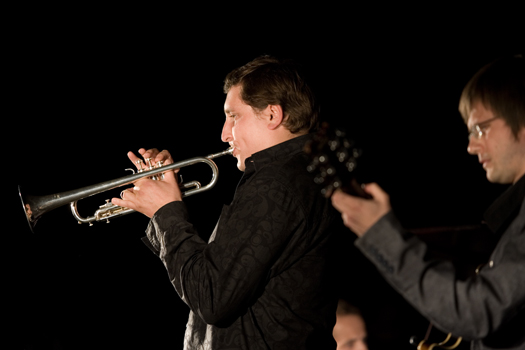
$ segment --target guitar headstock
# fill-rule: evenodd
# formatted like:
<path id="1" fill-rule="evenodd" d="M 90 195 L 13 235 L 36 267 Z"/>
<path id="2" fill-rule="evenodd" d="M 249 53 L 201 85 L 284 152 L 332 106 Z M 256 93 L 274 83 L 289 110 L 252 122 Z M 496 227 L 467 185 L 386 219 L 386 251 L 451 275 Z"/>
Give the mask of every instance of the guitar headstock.
<path id="1" fill-rule="evenodd" d="M 362 155 L 362 150 L 356 146 L 355 142 L 347 137 L 346 133 L 343 129 L 337 128 L 333 129 L 329 127 L 327 123 L 323 123 L 320 129 L 314 136 L 312 140 L 305 145 L 305 152 L 311 156 L 311 162 L 307 168 L 308 172 L 315 174 L 314 182 L 322 187 L 321 192 L 324 196 L 329 197 L 335 190 L 340 189 L 346 193 L 364 198 L 372 198 L 369 194 L 365 192 L 356 179 L 356 169 L 358 165 L 358 160 Z"/>

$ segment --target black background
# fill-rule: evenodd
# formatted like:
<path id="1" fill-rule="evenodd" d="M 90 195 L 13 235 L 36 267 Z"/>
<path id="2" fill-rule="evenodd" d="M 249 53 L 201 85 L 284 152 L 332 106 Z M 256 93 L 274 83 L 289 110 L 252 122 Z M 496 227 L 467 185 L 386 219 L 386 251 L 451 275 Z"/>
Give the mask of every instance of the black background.
<path id="1" fill-rule="evenodd" d="M 485 14 L 433 9 L 395 9 L 333 8 L 324 14 L 316 10 L 285 12 L 272 7 L 236 14 L 226 11 L 220 15 L 208 8 L 199 11 L 85 8 L 81 9 L 44 7 L 18 10 L 9 31 L 7 50 L 7 109 L 4 113 L 4 189 L 8 194 L 4 224 L 5 282 L 9 348 L 34 349 L 181 349 L 188 309 L 172 287 L 162 264 L 140 241 L 149 220 L 138 213 L 91 227 L 77 224 L 66 206 L 45 214 L 31 234 L 22 211 L 17 184 L 28 194 L 43 195 L 74 189 L 123 176 L 130 165 L 125 153 L 143 148 L 169 149 L 176 160 L 205 155 L 228 148 L 219 138 L 224 119 L 222 83 L 226 73 L 264 53 L 301 62 L 319 99 L 323 118 L 344 128 L 360 143 L 366 155 L 365 181 L 376 181 L 389 192 L 395 210 L 406 228 L 480 223 L 482 212 L 506 186 L 489 184 L 476 158 L 467 154 L 467 132 L 457 110 L 459 96 L 468 79 L 482 66 L 503 55 L 523 52 L 523 35 L 511 19 L 496 25 L 493 18 L 503 19 L 501 14 L 489 11 Z M 368 322 L 372 348 L 409 348 L 408 339 L 411 335 L 423 336 L 429 323 L 383 282 L 372 267 L 352 246 L 349 233 L 347 264 L 340 270 L 346 296 L 362 308 Z M 230 201 L 240 175 L 233 158 L 216 159 L 220 170 L 219 184 L 211 191 L 186 199 L 195 226 L 207 238 L 217 221 L 222 205 Z M 81 215 L 89 216 L 111 194 L 99 196 L 79 203 Z M 185 180 L 210 178 L 208 168 L 183 170 Z M 506 16 L 518 11 L 507 7 L 502 13 Z"/>

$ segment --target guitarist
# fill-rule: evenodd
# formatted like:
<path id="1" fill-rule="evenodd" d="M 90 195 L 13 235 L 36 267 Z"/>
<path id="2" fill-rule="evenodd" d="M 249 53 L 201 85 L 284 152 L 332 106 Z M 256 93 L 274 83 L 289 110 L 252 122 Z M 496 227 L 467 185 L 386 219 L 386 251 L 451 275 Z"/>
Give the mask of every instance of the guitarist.
<path id="1" fill-rule="evenodd" d="M 489 181 L 494 183 L 511 184 L 510 188 L 499 197 L 486 212 L 484 217 L 488 228 L 500 237 L 488 263 L 481 268 L 476 276 L 463 281 L 457 279 L 454 268 L 449 261 L 425 261 L 426 247 L 424 243 L 404 230 L 392 212 L 389 197 L 376 183 L 368 184 L 363 188 L 374 198 L 364 199 L 336 191 L 332 196 L 332 203 L 342 214 L 345 225 L 358 235 L 356 246 L 374 263 L 386 280 L 418 310 L 441 330 L 471 341 L 471 349 L 525 349 L 525 63 L 522 55 L 500 59 L 482 68 L 467 84 L 460 98 L 459 109 L 470 132 L 468 150 L 470 154 L 477 155 Z"/>

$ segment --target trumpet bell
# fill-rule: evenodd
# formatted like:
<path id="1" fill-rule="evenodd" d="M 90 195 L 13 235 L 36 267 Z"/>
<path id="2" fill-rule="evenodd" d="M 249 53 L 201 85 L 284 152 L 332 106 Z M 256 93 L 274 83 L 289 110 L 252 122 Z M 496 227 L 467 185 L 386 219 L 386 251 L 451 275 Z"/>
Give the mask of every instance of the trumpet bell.
<path id="1" fill-rule="evenodd" d="M 22 191 L 21 186 L 18 186 L 19 194 L 20 198 L 27 221 L 32 232 L 34 233 L 34 228 L 37 222 L 41 216 L 49 211 L 54 209 L 62 205 L 61 203 L 57 202 L 57 195 L 37 196 L 32 196 L 23 194 Z"/>
<path id="2" fill-rule="evenodd" d="M 21 186 L 18 186 L 18 190 L 22 206 L 23 206 L 24 213 L 30 228 L 32 232 L 37 219 L 34 215 L 33 217 L 33 212 L 32 207 L 27 198 L 22 195 Z"/>

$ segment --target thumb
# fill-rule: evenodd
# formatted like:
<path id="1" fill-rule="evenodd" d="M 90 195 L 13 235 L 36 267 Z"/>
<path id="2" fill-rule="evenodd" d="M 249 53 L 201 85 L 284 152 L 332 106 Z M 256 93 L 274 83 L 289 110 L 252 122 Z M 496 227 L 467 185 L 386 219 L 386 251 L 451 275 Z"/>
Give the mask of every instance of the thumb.
<path id="1" fill-rule="evenodd" d="M 389 195 L 376 183 L 370 183 L 365 185 L 364 190 L 368 193 L 376 200 L 382 202 L 389 202 Z"/>

